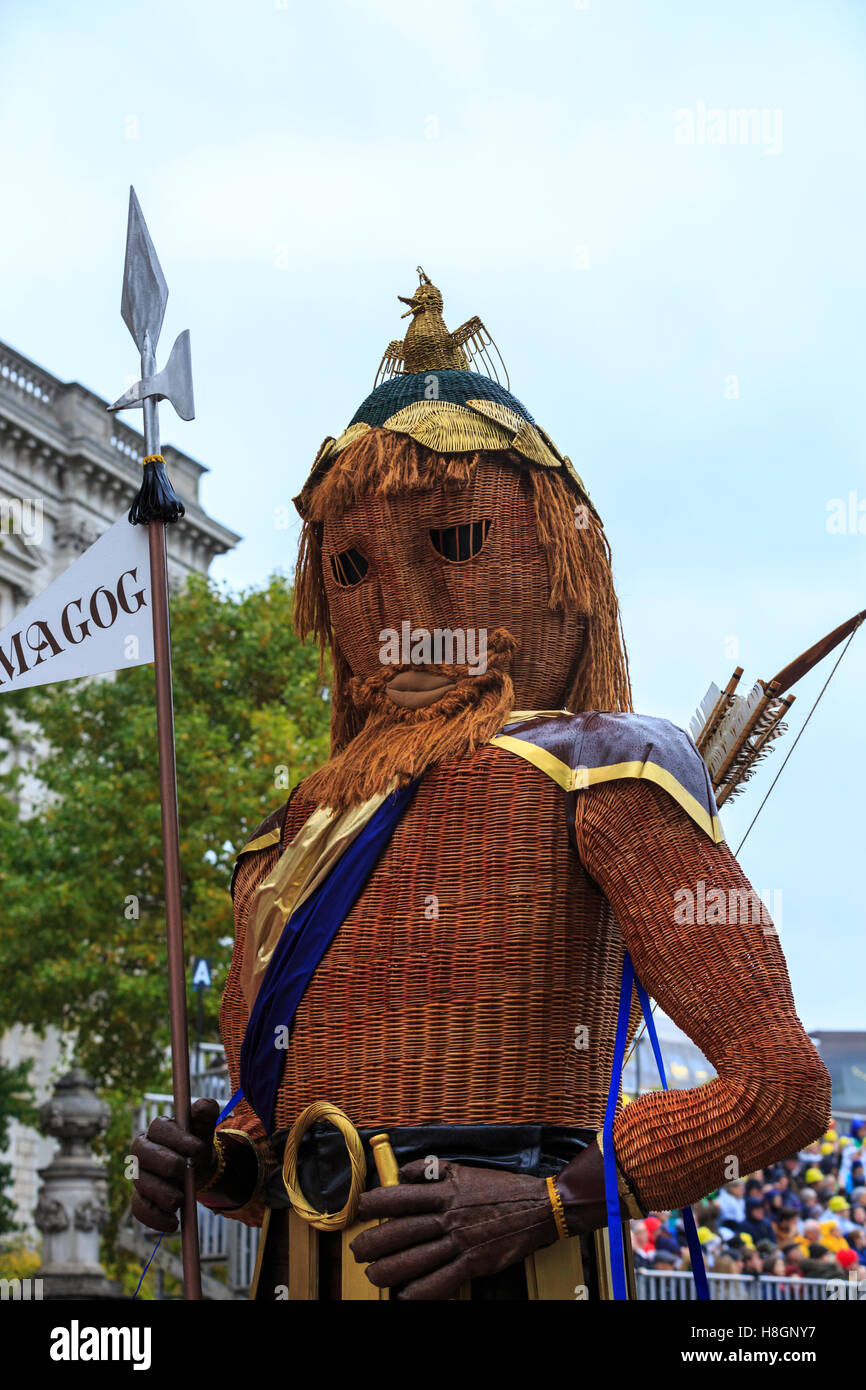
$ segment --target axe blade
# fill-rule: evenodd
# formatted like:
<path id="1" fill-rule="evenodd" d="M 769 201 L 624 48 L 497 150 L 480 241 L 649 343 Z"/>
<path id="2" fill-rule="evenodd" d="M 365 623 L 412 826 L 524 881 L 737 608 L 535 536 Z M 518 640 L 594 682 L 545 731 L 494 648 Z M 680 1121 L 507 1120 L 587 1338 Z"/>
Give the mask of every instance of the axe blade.
<path id="1" fill-rule="evenodd" d="M 194 401 L 192 377 L 189 330 L 184 330 L 175 341 L 168 360 L 162 371 L 133 385 L 116 401 L 106 408 L 111 412 L 140 407 L 146 398 L 153 398 L 158 401 L 165 399 L 169 400 L 179 417 L 187 421 L 194 419 Z"/>
<path id="2" fill-rule="evenodd" d="M 130 194 L 126 248 L 121 306 L 121 314 L 140 353 L 144 353 L 145 339 L 149 339 L 150 350 L 154 353 L 162 326 L 168 295 L 168 287 L 140 207 L 134 188 L 130 186 Z"/>
<path id="3" fill-rule="evenodd" d="M 173 345 L 166 365 L 158 375 L 158 379 L 161 383 L 160 390 L 163 397 L 169 400 L 179 417 L 188 422 L 194 418 L 194 403 L 189 330 L 185 330 L 178 335 Z"/>

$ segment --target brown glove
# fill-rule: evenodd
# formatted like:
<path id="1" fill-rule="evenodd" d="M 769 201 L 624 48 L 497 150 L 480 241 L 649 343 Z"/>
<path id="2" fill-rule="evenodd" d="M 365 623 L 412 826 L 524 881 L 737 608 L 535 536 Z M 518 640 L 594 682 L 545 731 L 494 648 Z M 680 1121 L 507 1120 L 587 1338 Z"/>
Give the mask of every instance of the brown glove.
<path id="1" fill-rule="evenodd" d="M 183 1204 L 187 1159 L 192 1160 L 198 1190 L 209 1184 L 218 1170 L 219 1162 L 213 1138 L 220 1106 L 213 1098 L 202 1098 L 192 1105 L 190 1131 L 185 1130 L 170 1117 L 158 1117 L 152 1121 L 146 1134 L 137 1135 L 130 1152 L 138 1161 L 139 1169 L 131 1204 L 132 1213 L 145 1227 L 167 1233 L 178 1229 L 176 1213 Z M 232 1135 L 220 1135 L 225 1165 L 217 1184 L 207 1190 L 207 1204 L 217 1209 L 239 1207 L 251 1196 L 258 1177 L 258 1164 L 252 1145 Z"/>
<path id="2" fill-rule="evenodd" d="M 438 1181 L 424 1177 L 430 1161 L 421 1158 L 400 1169 L 400 1186 L 375 1189 L 360 1196 L 358 1220 L 389 1218 L 385 1224 L 362 1232 L 350 1245 L 358 1262 L 372 1262 L 365 1274 L 376 1287 L 401 1285 L 397 1298 L 432 1300 L 452 1298 L 463 1283 L 474 1277 L 496 1273 L 557 1238 L 557 1231 L 545 1179 L 441 1161 Z"/>
<path id="3" fill-rule="evenodd" d="M 444 1162 L 439 1165 L 439 1180 L 425 1179 L 428 1161 L 422 1158 L 400 1169 L 400 1185 L 362 1193 L 357 1214 L 359 1220 L 387 1219 L 386 1224 L 363 1232 L 350 1245 L 358 1262 L 372 1262 L 365 1274 L 376 1287 L 403 1285 L 396 1297 L 408 1299 L 447 1299 L 455 1295 L 460 1285 L 476 1276 L 496 1273 L 559 1238 L 547 1183 L 543 1178 Z M 586 1234 L 607 1224 L 602 1151 L 596 1142 L 577 1155 L 555 1178 L 570 1235 Z M 645 1215 L 620 1175 L 620 1207 L 623 1217 Z"/>

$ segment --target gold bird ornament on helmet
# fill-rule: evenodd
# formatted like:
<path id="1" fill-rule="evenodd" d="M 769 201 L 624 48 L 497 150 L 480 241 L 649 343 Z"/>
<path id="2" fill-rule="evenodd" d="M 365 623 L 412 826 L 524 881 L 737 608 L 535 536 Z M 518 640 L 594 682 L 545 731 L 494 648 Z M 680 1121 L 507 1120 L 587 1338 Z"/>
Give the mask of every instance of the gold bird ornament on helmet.
<path id="1" fill-rule="evenodd" d="M 419 285 L 411 297 L 398 296 L 399 301 L 409 306 L 403 317 L 411 317 L 404 340 L 392 340 L 383 355 L 374 385 L 378 385 L 401 373 L 418 373 L 431 370 L 479 370 L 494 380 L 509 385 L 508 373 L 498 348 L 479 316 L 474 316 L 450 333 L 443 319 L 443 295 L 418 265 Z M 499 371 L 491 354 L 491 349 L 498 359 Z"/>

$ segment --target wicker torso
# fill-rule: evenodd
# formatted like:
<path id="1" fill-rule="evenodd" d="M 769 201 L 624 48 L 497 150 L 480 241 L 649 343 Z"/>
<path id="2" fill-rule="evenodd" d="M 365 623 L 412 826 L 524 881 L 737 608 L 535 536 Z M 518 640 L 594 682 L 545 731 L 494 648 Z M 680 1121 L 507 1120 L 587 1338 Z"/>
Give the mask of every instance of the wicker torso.
<path id="1" fill-rule="evenodd" d="M 327 1099 L 339 1105 L 359 1127 L 391 1123 L 554 1123 L 601 1126 L 613 1049 L 613 1028 L 623 948 L 609 905 L 582 868 L 569 844 L 563 794 L 544 774 L 499 750 L 486 747 L 427 773 L 361 896 L 330 946 L 297 1010 L 275 1117 L 276 1129 L 289 1125 L 312 1100 Z M 289 842 L 312 809 L 295 797 L 289 808 L 282 844 Z"/>

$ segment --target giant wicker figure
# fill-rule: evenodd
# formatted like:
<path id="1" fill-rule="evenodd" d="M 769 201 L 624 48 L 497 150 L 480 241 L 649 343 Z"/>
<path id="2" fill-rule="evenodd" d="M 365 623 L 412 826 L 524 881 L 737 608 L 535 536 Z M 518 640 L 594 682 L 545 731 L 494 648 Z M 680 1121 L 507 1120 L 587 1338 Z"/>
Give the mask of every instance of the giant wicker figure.
<path id="1" fill-rule="evenodd" d="M 250 1224 L 266 1223 L 255 1294 L 259 1298 L 566 1298 L 611 1296 L 611 1273 L 602 1233 L 608 1221 L 689 1204 L 727 1180 L 797 1151 L 828 1128 L 830 1079 L 796 1014 L 782 952 L 766 913 L 730 910 L 755 898 L 723 838 L 707 768 L 690 737 L 665 720 L 634 715 L 605 533 L 579 476 L 517 399 L 474 365 L 489 366 L 491 341 L 479 319 L 448 333 L 439 292 L 422 273 L 405 342 L 387 348 L 378 384 L 340 438 L 326 440 L 297 502 L 304 526 L 296 578 L 296 626 L 332 656 L 332 758 L 263 823 L 239 856 L 234 878 L 235 946 L 220 1017 L 232 1085 L 244 1093 L 213 1137 L 215 1102 L 197 1102 L 192 1136 L 161 1119 L 136 1144 L 142 1167 L 133 1210 L 148 1226 L 173 1230 L 185 1155 L 198 1166 L 201 1202 Z M 618 1103 L 623 1040 L 640 1018 L 629 980 L 632 964 L 638 981 L 705 1053 L 718 1075 L 699 1089 L 648 1092 L 625 1107 Z M 384 1130 L 401 1169 L 395 1186 L 384 1159 L 377 1178 L 370 1141 Z"/>

